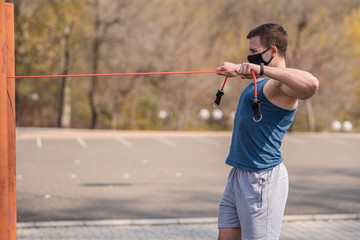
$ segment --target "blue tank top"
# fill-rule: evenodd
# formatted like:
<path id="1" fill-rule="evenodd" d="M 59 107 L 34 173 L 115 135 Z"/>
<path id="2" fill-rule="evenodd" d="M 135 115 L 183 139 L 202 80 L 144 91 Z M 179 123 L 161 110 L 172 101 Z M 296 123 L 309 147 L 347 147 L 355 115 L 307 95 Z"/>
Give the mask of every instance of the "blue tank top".
<path id="1" fill-rule="evenodd" d="M 226 161 L 228 165 L 245 170 L 253 172 L 259 172 L 269 170 L 281 163 L 283 160 L 280 150 L 281 144 L 286 131 L 292 125 L 297 108 L 293 110 L 285 110 L 271 103 L 265 96 L 263 92 L 264 85 L 270 80 L 268 78 L 261 81 L 257 82 L 257 92 L 258 98 L 261 102 L 260 106 L 262 115 L 262 120 L 258 122 L 253 121 L 252 100 L 254 97 L 254 83 L 251 83 L 243 92 L 239 100 L 234 122 L 234 126 L 231 144 L 229 154 Z"/>

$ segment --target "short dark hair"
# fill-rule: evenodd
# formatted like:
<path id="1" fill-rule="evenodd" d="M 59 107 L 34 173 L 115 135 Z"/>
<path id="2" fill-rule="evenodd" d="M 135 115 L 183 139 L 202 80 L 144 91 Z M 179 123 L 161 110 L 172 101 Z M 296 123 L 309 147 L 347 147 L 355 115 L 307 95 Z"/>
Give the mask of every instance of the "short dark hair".
<path id="1" fill-rule="evenodd" d="M 283 27 L 280 24 L 266 23 L 255 28 L 250 31 L 247 36 L 247 40 L 253 37 L 260 36 L 260 43 L 266 48 L 273 47 L 271 46 L 276 46 L 280 55 L 284 57 L 286 56 L 286 52 L 288 43 L 288 39 L 287 34 Z"/>

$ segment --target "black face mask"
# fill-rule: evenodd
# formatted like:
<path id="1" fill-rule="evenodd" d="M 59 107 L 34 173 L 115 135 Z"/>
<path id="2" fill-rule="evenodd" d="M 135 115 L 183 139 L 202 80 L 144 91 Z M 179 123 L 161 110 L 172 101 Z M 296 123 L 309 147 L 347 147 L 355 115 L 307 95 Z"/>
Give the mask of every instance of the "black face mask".
<path id="1" fill-rule="evenodd" d="M 266 66 L 270 63 L 273 58 L 272 56 L 271 58 L 268 62 L 264 61 L 263 57 L 262 59 L 262 54 L 263 54 L 268 51 L 271 47 L 270 47 L 268 48 L 264 51 L 260 53 L 252 55 L 248 55 L 248 57 L 247 58 L 249 63 L 251 63 L 259 65 L 261 63 L 262 63 Z"/>

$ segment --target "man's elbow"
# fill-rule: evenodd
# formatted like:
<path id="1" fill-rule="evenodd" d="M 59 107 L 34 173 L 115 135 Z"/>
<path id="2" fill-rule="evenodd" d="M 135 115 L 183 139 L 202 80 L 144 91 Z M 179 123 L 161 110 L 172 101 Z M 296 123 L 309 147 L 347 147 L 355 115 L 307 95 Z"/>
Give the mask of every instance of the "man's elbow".
<path id="1" fill-rule="evenodd" d="M 308 82 L 308 85 L 306 89 L 306 93 L 302 95 L 304 96 L 300 98 L 302 99 L 300 100 L 305 100 L 310 98 L 316 94 L 318 90 L 319 86 L 319 81 L 316 77 L 312 76 L 311 77 Z"/>
<path id="2" fill-rule="evenodd" d="M 318 90 L 319 86 L 319 80 L 314 76 L 312 76 L 309 80 L 309 92 L 310 96 L 312 96 L 316 94 Z"/>

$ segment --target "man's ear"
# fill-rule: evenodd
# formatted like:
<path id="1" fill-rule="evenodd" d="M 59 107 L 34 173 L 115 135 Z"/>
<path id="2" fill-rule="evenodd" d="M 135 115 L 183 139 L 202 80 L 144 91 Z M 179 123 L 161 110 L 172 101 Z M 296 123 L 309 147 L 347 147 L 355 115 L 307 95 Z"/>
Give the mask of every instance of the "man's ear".
<path id="1" fill-rule="evenodd" d="M 272 46 L 270 50 L 271 50 L 271 56 L 274 57 L 278 52 L 278 50 L 276 46 Z"/>

